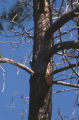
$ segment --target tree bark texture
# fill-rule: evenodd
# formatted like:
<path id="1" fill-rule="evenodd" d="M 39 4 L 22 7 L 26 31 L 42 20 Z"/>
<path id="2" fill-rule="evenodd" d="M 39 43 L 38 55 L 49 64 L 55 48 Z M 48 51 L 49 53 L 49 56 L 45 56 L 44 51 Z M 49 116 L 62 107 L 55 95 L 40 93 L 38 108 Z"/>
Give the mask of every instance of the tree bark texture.
<path id="1" fill-rule="evenodd" d="M 52 38 L 52 34 L 46 34 L 46 32 L 50 27 L 52 24 L 52 20 L 51 9 L 50 0 L 33 0 L 34 14 L 34 40 L 33 51 L 32 68 L 34 72 L 34 74 L 35 75 L 31 76 L 30 83 L 30 95 L 29 112 L 29 120 L 51 120 L 52 104 L 52 87 L 51 82 L 52 84 L 52 78 L 47 76 L 51 73 L 52 69 L 52 60 L 47 59 L 47 55 L 48 51 L 52 46 L 53 42 Z M 48 79 L 49 78 L 51 79 Z"/>

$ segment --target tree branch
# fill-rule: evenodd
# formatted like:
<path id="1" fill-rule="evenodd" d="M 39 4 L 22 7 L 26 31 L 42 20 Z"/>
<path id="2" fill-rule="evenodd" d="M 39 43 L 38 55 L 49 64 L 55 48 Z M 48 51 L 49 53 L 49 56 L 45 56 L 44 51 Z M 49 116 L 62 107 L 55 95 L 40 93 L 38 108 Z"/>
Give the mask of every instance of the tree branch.
<path id="1" fill-rule="evenodd" d="M 54 33 L 55 32 L 60 28 L 66 23 L 71 20 L 75 17 L 77 17 L 79 14 L 76 14 L 79 12 L 79 8 L 77 6 L 77 8 L 67 13 L 66 13 L 59 18 L 56 22 L 51 25 L 53 26 L 49 26 L 51 27 L 47 30 L 46 34 L 48 34 L 48 35 L 52 33 L 50 32 Z"/>
<path id="2" fill-rule="evenodd" d="M 58 112 L 59 116 L 60 116 L 61 120 L 65 120 L 64 119 L 61 114 L 59 110 Z"/>
<path id="3" fill-rule="evenodd" d="M 33 75 L 34 73 L 35 72 L 26 66 L 22 64 L 11 59 L 5 58 L 0 58 L 0 63 L 9 63 L 14 65 L 23 69 L 29 73 Z"/>
<path id="4" fill-rule="evenodd" d="M 52 81 L 52 84 L 58 84 L 66 86 L 75 87 L 75 88 L 79 88 L 79 84 L 74 84 L 61 81 Z"/>
<path id="5" fill-rule="evenodd" d="M 52 72 L 51 75 L 61 72 L 65 70 L 67 70 L 76 66 L 79 66 L 79 63 L 75 64 L 72 64 L 68 66 L 63 67 Z"/>
<path id="6" fill-rule="evenodd" d="M 66 89 L 53 92 L 51 93 L 54 94 L 65 92 L 74 90 L 78 90 L 78 88 L 73 88 L 69 89 Z"/>
<path id="7" fill-rule="evenodd" d="M 79 49 L 79 41 L 77 40 L 75 41 L 70 41 L 59 43 L 53 46 L 52 47 L 48 52 L 48 56 L 50 56 L 51 58 L 51 56 L 59 51 L 66 49 L 74 48 L 75 49 Z"/>

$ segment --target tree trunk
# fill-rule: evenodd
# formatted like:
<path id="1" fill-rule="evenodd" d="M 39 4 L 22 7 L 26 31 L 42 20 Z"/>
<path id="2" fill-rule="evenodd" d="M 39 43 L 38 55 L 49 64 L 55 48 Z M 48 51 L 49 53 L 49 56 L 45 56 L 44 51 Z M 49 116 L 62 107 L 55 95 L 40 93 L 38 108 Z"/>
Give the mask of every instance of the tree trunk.
<path id="1" fill-rule="evenodd" d="M 32 77 L 31 75 L 30 84 L 30 93 L 29 110 L 29 120 L 51 120 L 52 106 L 52 84 L 51 86 L 52 78 L 50 77 L 48 77 L 50 73 L 52 70 L 52 63 L 51 58 L 49 62 L 49 59 L 47 55 L 48 50 L 52 47 L 53 42 L 52 38 L 52 34 L 48 35 L 46 32 L 52 24 L 52 20 L 51 9 L 50 0 L 33 0 L 34 12 L 34 40 L 33 51 L 32 68 L 34 71 L 35 73 Z M 49 78 L 51 79 L 48 79 Z"/>

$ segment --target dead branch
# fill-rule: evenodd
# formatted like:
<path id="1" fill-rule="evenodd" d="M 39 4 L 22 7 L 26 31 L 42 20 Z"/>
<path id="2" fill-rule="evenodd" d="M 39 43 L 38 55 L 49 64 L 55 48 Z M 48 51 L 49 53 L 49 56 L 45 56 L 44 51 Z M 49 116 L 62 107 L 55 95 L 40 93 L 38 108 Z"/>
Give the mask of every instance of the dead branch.
<path id="1" fill-rule="evenodd" d="M 74 48 L 75 49 L 79 49 L 79 41 L 77 40 L 73 41 L 69 41 L 56 44 L 53 46 L 52 47 L 48 52 L 48 56 L 50 57 L 54 54 L 55 54 L 59 51 L 66 49 Z"/>
<path id="2" fill-rule="evenodd" d="M 51 93 L 54 94 L 65 92 L 74 90 L 78 90 L 78 88 L 74 88 L 70 89 L 66 89 L 53 92 Z"/>
<path id="3" fill-rule="evenodd" d="M 11 59 L 5 58 L 0 58 L 0 63 L 9 63 L 16 66 L 21 68 L 28 72 L 29 73 L 33 75 L 34 73 L 35 72 L 26 66 L 22 64 Z"/>
<path id="4" fill-rule="evenodd" d="M 22 28 L 22 29 L 25 33 L 27 36 L 28 37 L 32 39 L 33 39 L 33 35 L 32 37 L 29 32 L 27 31 L 29 30 L 27 30 L 22 26 L 18 23 L 13 20 L 9 21 L 14 24 L 15 24 L 21 28 Z M 12 30 L 11 29 L 11 31 L 12 31 Z"/>
<path id="5" fill-rule="evenodd" d="M 59 110 L 58 112 L 59 116 L 60 116 L 61 120 L 65 120 L 64 119 L 61 114 Z"/>
<path id="6" fill-rule="evenodd" d="M 61 34 L 64 35 L 71 33 L 79 28 L 77 27 L 75 27 L 67 31 L 62 32 Z M 60 37 L 60 35 L 57 35 L 53 38 L 57 39 L 56 38 Z"/>
<path id="7" fill-rule="evenodd" d="M 21 2 L 31 7 L 32 9 L 33 7 L 34 6 L 30 4 L 23 0 Z"/>
<path id="8" fill-rule="evenodd" d="M 51 75 L 56 74 L 65 70 L 71 69 L 72 68 L 76 66 L 79 66 L 79 63 L 75 64 L 72 64 L 68 66 L 63 67 L 52 72 Z"/>
<path id="9" fill-rule="evenodd" d="M 79 12 L 79 8 L 78 7 L 73 10 L 67 13 L 66 13 L 59 18 L 56 22 L 52 24 L 52 27 L 51 25 L 46 34 L 51 34 L 51 32 L 54 33 L 55 32 L 60 28 L 66 23 L 71 20 L 75 17 L 77 17 L 79 14 L 75 14 Z"/>
<path id="10" fill-rule="evenodd" d="M 79 55 L 77 55 L 73 56 L 72 54 L 68 55 L 70 54 L 67 54 L 68 57 L 75 58 L 79 58 Z M 57 52 L 57 55 L 63 56 L 63 53 Z"/>
<path id="11" fill-rule="evenodd" d="M 2 92 L 4 92 L 5 86 L 5 71 L 1 64 L 0 63 L 0 67 L 3 73 L 3 85 Z"/>
<path id="12" fill-rule="evenodd" d="M 52 81 L 52 84 L 58 84 L 71 87 L 79 88 L 79 84 L 74 84 L 61 81 Z"/>
<path id="13" fill-rule="evenodd" d="M 67 55 L 65 53 L 64 57 L 65 55 L 65 58 L 69 65 L 71 65 L 71 62 L 69 60 Z M 73 72 L 79 77 L 79 74 L 76 70 L 76 69 L 72 67 Z"/>

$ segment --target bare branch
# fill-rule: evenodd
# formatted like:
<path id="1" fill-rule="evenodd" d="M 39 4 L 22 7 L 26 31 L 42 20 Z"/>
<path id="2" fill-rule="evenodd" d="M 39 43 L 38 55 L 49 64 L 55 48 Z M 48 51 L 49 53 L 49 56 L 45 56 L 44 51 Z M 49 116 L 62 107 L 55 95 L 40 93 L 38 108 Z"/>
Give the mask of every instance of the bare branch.
<path id="1" fill-rule="evenodd" d="M 58 112 L 59 116 L 60 116 L 61 120 L 65 120 L 64 119 L 61 114 L 59 110 Z"/>
<path id="2" fill-rule="evenodd" d="M 9 21 L 14 24 L 15 24 L 21 28 L 22 28 L 22 30 L 26 33 L 27 37 L 28 37 L 32 39 L 33 39 L 33 35 L 32 37 L 29 32 L 22 26 L 18 23 L 13 20 Z M 12 30 L 11 29 L 11 31 L 12 31 Z M 13 30 L 13 32 L 14 32 L 14 31 Z"/>
<path id="3" fill-rule="evenodd" d="M 79 63 L 75 64 L 72 64 L 68 66 L 63 67 L 52 72 L 51 75 L 61 72 L 65 70 L 67 70 L 72 68 L 76 66 L 79 66 Z"/>
<path id="4" fill-rule="evenodd" d="M 19 1 L 31 7 L 32 9 L 33 7 L 34 6 L 30 4 L 25 1 L 21 0 L 23 1 Z"/>
<path id="5" fill-rule="evenodd" d="M 77 40 L 75 41 L 70 41 L 59 43 L 53 46 L 52 47 L 49 51 L 48 56 L 50 56 L 51 58 L 51 56 L 59 51 L 66 49 L 74 48 L 75 49 L 79 49 L 79 41 Z"/>
<path id="6" fill-rule="evenodd" d="M 35 72 L 26 66 L 22 64 L 11 59 L 5 58 L 0 58 L 0 63 L 9 63 L 14 65 L 23 69 L 29 73 L 33 75 L 34 73 Z"/>
<path id="7" fill-rule="evenodd" d="M 79 12 L 79 8 L 77 6 L 77 8 L 61 16 L 56 22 L 51 25 L 53 26 L 50 26 L 50 27 L 46 33 L 48 35 L 52 33 L 50 32 L 54 33 L 55 32 L 60 28 L 66 23 L 71 20 L 75 17 L 77 17 L 79 14 L 75 14 Z"/>
<path id="8" fill-rule="evenodd" d="M 78 90 L 78 88 L 73 88 L 71 89 L 67 89 L 61 90 L 54 92 L 51 93 L 54 94 L 65 92 L 74 90 Z"/>
<path id="9" fill-rule="evenodd" d="M 65 54 L 64 53 L 65 58 L 69 65 L 71 65 L 71 62 L 69 60 L 67 55 Z M 79 73 L 74 69 L 76 68 L 72 68 L 73 72 L 79 77 Z"/>
<path id="10" fill-rule="evenodd" d="M 74 84 L 61 81 L 53 81 L 52 84 L 58 84 L 71 87 L 79 88 L 79 84 Z"/>
<path id="11" fill-rule="evenodd" d="M 67 54 L 68 57 L 75 58 L 79 58 L 79 55 L 77 55 L 73 56 L 72 54 L 68 55 L 70 54 Z M 63 53 L 56 52 L 58 53 L 56 54 L 63 56 Z"/>
<path id="12" fill-rule="evenodd" d="M 74 31 L 78 29 L 78 27 L 75 27 L 67 31 L 62 32 L 61 34 L 64 35 L 69 34 Z M 55 39 L 61 36 L 59 35 L 58 35 L 54 37 Z"/>
<path id="13" fill-rule="evenodd" d="M 2 67 L 0 63 L 0 67 L 3 73 L 3 85 L 2 92 L 4 92 L 5 86 L 5 71 L 3 67 Z"/>
<path id="14" fill-rule="evenodd" d="M 11 43 L 16 44 L 20 44 L 20 41 L 15 42 L 11 41 L 0 41 L 0 43 L 4 43 L 4 44 L 9 43 L 13 44 Z"/>

